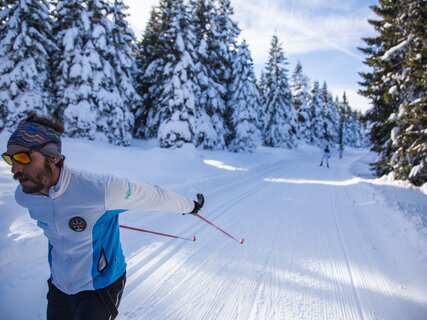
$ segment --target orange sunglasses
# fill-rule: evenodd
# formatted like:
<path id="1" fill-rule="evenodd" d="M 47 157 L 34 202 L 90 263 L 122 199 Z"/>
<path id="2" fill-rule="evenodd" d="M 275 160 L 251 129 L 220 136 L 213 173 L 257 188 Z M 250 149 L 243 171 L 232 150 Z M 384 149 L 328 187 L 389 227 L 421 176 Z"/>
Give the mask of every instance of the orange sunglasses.
<path id="1" fill-rule="evenodd" d="M 51 142 L 48 142 L 41 144 L 27 151 L 24 151 L 18 152 L 12 155 L 5 153 L 1 154 L 3 159 L 7 164 L 11 165 L 13 164 L 13 160 L 15 161 L 19 164 L 24 165 L 31 163 L 32 159 L 31 157 L 31 153 L 40 149 L 47 145 L 47 144 Z"/>

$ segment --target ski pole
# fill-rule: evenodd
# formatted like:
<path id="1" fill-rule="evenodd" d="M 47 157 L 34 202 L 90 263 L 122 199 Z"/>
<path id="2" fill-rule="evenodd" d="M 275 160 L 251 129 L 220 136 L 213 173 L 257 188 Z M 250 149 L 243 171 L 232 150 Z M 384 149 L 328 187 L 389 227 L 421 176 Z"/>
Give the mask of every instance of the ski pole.
<path id="1" fill-rule="evenodd" d="M 152 231 L 142 229 L 128 226 L 122 225 L 119 226 L 122 228 L 123 228 L 141 232 L 153 234 L 163 236 L 172 238 L 185 240 L 190 241 L 196 241 L 196 237 L 194 236 L 191 237 L 193 238 L 189 238 L 178 236 Z"/>
<path id="2" fill-rule="evenodd" d="M 212 226 L 227 236 L 241 244 L 245 243 L 243 238 L 239 240 L 234 237 L 216 225 L 210 221 L 203 217 L 198 214 L 193 214 L 193 215 L 198 217 L 199 218 Z"/>

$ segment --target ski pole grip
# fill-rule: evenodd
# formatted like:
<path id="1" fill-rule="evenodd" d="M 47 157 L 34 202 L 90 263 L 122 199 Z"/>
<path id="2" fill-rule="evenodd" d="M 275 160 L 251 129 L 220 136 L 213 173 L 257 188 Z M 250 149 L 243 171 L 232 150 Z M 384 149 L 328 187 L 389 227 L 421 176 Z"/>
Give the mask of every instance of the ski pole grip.
<path id="1" fill-rule="evenodd" d="M 199 193 L 198 192 L 197 197 L 198 203 L 200 208 L 202 208 L 204 204 L 204 198 L 203 194 Z"/>
<path id="2" fill-rule="evenodd" d="M 204 204 L 204 198 L 203 194 L 199 193 L 195 196 L 197 197 L 197 202 L 196 200 L 192 201 L 194 202 L 194 208 L 191 212 L 187 213 L 182 213 L 182 215 L 190 214 L 195 215 L 200 211 Z"/>

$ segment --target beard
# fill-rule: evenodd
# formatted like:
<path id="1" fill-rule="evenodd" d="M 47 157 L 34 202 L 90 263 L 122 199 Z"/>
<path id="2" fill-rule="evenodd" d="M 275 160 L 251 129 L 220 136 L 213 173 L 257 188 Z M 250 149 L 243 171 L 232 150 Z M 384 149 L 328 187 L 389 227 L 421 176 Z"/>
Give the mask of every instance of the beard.
<path id="1" fill-rule="evenodd" d="M 32 194 L 37 192 L 41 192 L 47 185 L 51 181 L 52 175 L 52 169 L 49 164 L 46 157 L 42 168 L 37 170 L 31 176 L 26 174 L 21 173 L 17 173 L 12 177 L 16 180 L 21 184 L 23 192 L 28 194 Z M 28 183 L 29 182 L 32 184 L 28 185 Z"/>

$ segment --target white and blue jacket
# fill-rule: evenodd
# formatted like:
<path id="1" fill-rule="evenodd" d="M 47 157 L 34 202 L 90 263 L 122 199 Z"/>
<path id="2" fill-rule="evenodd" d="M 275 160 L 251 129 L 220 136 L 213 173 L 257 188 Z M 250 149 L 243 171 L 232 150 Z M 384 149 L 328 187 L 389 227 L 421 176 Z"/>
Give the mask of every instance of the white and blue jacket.
<path id="1" fill-rule="evenodd" d="M 15 197 L 17 202 L 28 209 L 31 217 L 35 219 L 49 241 L 49 252 L 48 256 L 51 273 L 51 278 L 54 285 L 67 294 L 73 294 L 86 290 L 93 290 L 103 288 L 117 280 L 125 271 L 126 265 L 120 241 L 118 214 L 130 209 L 157 211 L 166 211 L 187 213 L 192 211 L 194 207 L 194 202 L 175 193 L 152 185 L 140 182 L 136 183 L 120 177 L 83 172 L 71 169 L 64 165 L 57 184 L 49 189 L 49 195 L 24 194 L 20 185 L 16 190 Z"/>

